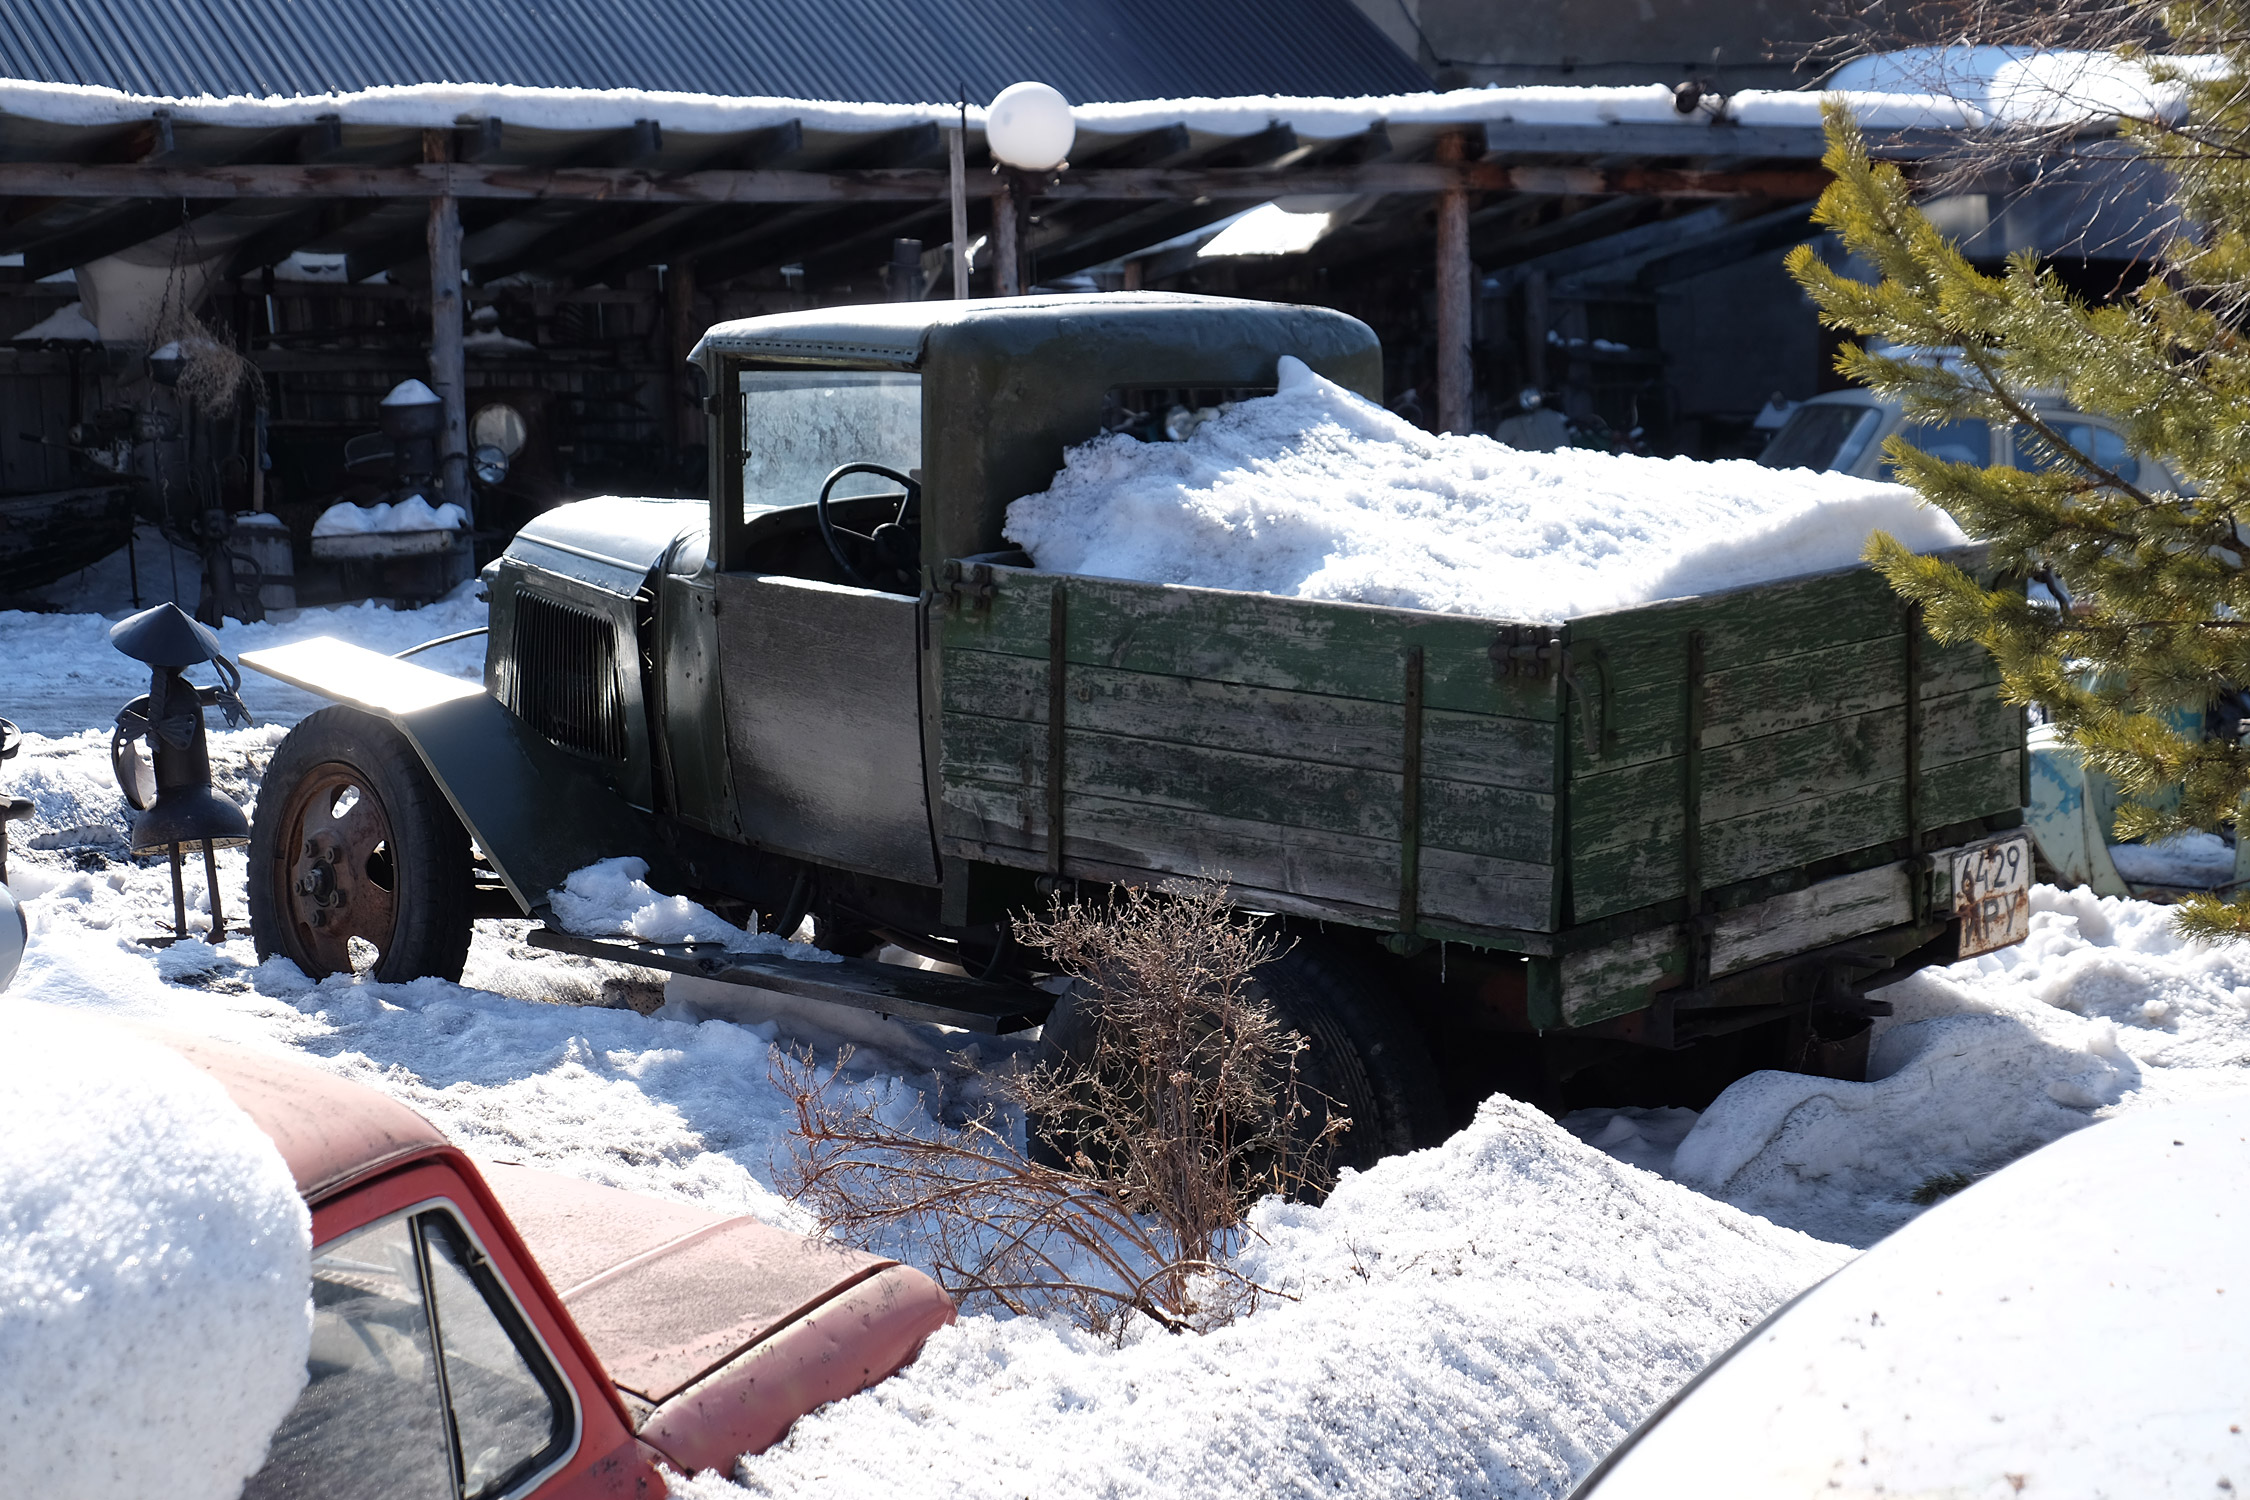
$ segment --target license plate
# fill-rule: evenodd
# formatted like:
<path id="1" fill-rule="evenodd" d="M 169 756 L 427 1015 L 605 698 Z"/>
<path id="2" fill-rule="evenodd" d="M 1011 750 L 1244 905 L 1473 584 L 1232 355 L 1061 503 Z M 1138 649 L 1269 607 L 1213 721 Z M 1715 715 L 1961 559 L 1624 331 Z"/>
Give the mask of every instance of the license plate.
<path id="1" fill-rule="evenodd" d="M 2033 864 L 2029 836 L 2018 836 L 1957 851 L 1953 856 L 1952 883 L 1956 916 L 1959 920 L 1959 958 L 1966 959 L 2024 941 L 2028 934 L 2030 890 Z"/>

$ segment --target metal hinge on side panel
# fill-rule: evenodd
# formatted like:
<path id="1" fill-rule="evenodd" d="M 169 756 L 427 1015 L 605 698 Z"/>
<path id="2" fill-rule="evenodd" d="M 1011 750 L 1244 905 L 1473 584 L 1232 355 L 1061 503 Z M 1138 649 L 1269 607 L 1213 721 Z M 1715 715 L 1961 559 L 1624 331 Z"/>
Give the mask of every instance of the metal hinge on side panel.
<path id="1" fill-rule="evenodd" d="M 1612 682 L 1606 651 L 1597 644 L 1580 653 L 1562 645 L 1555 627 L 1540 625 L 1510 625 L 1500 628 L 1487 652 L 1494 664 L 1494 682 L 1520 677 L 1540 681 L 1556 675 L 1579 702 L 1586 753 L 1597 760 L 1605 754 L 1611 739 Z M 1598 675 L 1598 704 L 1580 677 L 1581 660 Z"/>
<path id="2" fill-rule="evenodd" d="M 952 612 L 965 608 L 972 612 L 988 611 L 996 592 L 990 565 L 979 563 L 965 568 L 959 560 L 948 560 L 940 567 L 936 592 L 941 603 Z"/>

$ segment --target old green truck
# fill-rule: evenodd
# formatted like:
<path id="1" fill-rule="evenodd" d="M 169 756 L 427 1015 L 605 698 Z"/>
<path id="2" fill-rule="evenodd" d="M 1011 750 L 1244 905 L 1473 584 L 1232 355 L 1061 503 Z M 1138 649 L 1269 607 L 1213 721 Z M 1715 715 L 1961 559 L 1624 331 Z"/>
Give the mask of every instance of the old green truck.
<path id="1" fill-rule="evenodd" d="M 1112 429 L 1163 442 L 1166 415 L 1272 392 L 1281 355 L 1374 398 L 1382 356 L 1364 324 L 1327 310 L 1148 293 L 838 307 L 713 326 L 692 356 L 709 419 L 709 503 L 592 499 L 538 517 L 488 571 L 491 628 L 482 687 L 330 640 L 253 653 L 245 664 L 336 700 L 295 728 L 274 756 L 257 803 L 250 900 L 257 944 L 317 974 L 358 966 L 385 980 L 460 973 L 475 913 L 551 918 L 549 893 L 597 859 L 640 856 L 654 885 L 771 932 L 812 931 L 841 964 L 533 929 L 536 944 L 992 1033 L 1040 1025 L 1059 989 L 1010 935 L 1011 918 L 1061 892 L 1223 875 L 1240 907 L 1273 915 L 1294 944 L 1264 981 L 1284 1017 L 1313 1040 L 1308 1079 L 1355 1118 L 1347 1159 L 1365 1160 L 1438 1137 L 1495 1087 L 1550 1103 L 1697 1101 L 1750 1067 L 1863 1068 L 1869 985 L 2022 938 L 2027 916 L 2024 726 L 1980 649 L 1937 646 L 1878 577 L 1862 567 L 1555 623 L 1422 612 L 1040 571 L 1002 537 L 1006 505 L 1049 484 L 1067 447 Z M 942 962 L 936 970 L 873 959 L 893 948 Z"/>

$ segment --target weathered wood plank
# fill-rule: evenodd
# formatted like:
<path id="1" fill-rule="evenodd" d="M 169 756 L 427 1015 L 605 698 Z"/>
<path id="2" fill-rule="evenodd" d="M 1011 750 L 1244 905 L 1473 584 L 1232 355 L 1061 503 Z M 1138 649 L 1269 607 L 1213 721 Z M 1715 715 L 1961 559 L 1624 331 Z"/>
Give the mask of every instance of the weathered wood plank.
<path id="1" fill-rule="evenodd" d="M 1720 976 L 1911 921 L 1912 915 L 1909 865 L 1901 862 L 1838 877 L 1717 917 L 1710 938 L 1711 973 Z"/>
<path id="2" fill-rule="evenodd" d="M 1286 826 L 1190 810 L 1163 813 L 1170 848 L 1147 848 L 1152 821 L 1148 804 L 1073 792 L 1065 814 L 1064 869 L 1069 874 L 1091 864 L 1147 871 L 1152 875 L 1224 875 L 1235 883 L 1329 907 L 1338 919 L 1364 921 L 1367 910 L 1396 914 L 1399 856 L 1398 841 Z M 1475 927 L 1539 929 L 1549 926 L 1554 872 L 1544 865 L 1424 848 L 1422 912 L 1431 920 Z M 939 827 L 949 848 L 1017 849 L 1022 857 L 1000 861 L 1042 869 L 1046 844 L 1045 803 L 1038 789 L 963 779 L 946 783 Z"/>
<path id="3" fill-rule="evenodd" d="M 1904 714 L 1895 706 L 1705 750 L 1701 804 L 1707 824 L 1829 795 L 1848 787 L 1898 779 L 1905 775 Z M 1583 855 L 1678 832 L 1683 804 L 1682 761 L 1675 758 L 1574 778 L 1570 803 L 1570 848 Z M 1922 764 L 1927 769 L 1991 754 L 2020 741 L 2020 711 L 2002 702 L 1990 687 L 1976 687 L 1924 702 Z"/>
<path id="4" fill-rule="evenodd" d="M 1616 679 L 1610 686 L 1613 729 L 1608 746 L 1597 760 L 1580 742 L 1573 742 L 1573 774 L 1680 754 L 1685 727 L 1683 682 L 1687 634 L 1702 631 L 1707 677 L 1718 677 L 1764 662 L 1843 646 L 1892 638 L 1903 662 L 1905 606 L 1878 573 L 1860 567 L 1574 620 L 1570 628 L 1572 653 L 1590 684 L 1586 665 L 1600 649 Z M 1980 549 L 1964 549 L 1955 559 L 1974 562 Z M 1925 639 L 1924 656 L 1928 659 L 1941 649 Z"/>
<path id="5" fill-rule="evenodd" d="M 1064 776 L 1070 808 L 1082 793 L 1143 805 L 1145 845 L 1177 835 L 1173 810 L 1204 811 L 1253 822 L 1397 840 L 1403 788 L 1402 774 L 1074 729 L 1066 737 Z M 1422 784 L 1421 835 L 1424 846 L 1547 864 L 1554 858 L 1555 801 L 1549 794 L 1425 777 Z M 1041 725 L 948 712 L 942 718 L 942 779 L 1045 786 L 1048 736 Z"/>
<path id="6" fill-rule="evenodd" d="M 1068 722 L 1074 728 L 1344 766 L 1396 769 L 1403 761 L 1402 709 L 1398 704 L 1079 665 L 1071 670 Z M 1544 792 L 1554 789 L 1553 722 L 1425 710 L 1421 756 L 1425 774 L 1444 779 Z M 945 655 L 944 709 L 1044 725 L 1047 708 L 1046 663 L 1029 657 L 955 649 Z"/>
<path id="7" fill-rule="evenodd" d="M 1686 975 L 1686 945 L 1682 928 L 1669 925 L 1628 937 L 1603 947 L 1565 955 L 1559 959 L 1561 1019 L 1565 1025 L 1580 1026 L 1639 1010 L 1650 1004 L 1657 989 L 1684 982 Z"/>
<path id="8" fill-rule="evenodd" d="M 1711 936 L 1711 973 L 1721 977 L 1912 921 L 1909 864 L 1898 862 L 1834 878 L 1720 915 Z M 1559 961 L 1561 1018 L 1566 1025 L 1583 1025 L 1645 1008 L 1661 990 L 1679 985 L 1687 979 L 1686 929 L 1672 924 L 1630 936 L 1601 947 L 1563 956 Z"/>
<path id="9" fill-rule="evenodd" d="M 1903 638 L 1891 635 L 1706 675 L 1704 745 L 1711 748 L 1862 713 L 1901 708 L 1904 700 L 1905 654 Z M 1946 647 L 1924 642 L 1922 693 L 1925 701 L 1998 684 L 1999 674 L 1988 653 L 1974 644 Z"/>
<path id="10" fill-rule="evenodd" d="M 1045 658 L 1048 591 L 1057 580 L 1067 582 L 1070 597 L 1068 647 L 1070 664 L 1396 703 L 1402 702 L 1404 649 L 1419 644 L 1425 650 L 1425 704 L 1432 708 L 1547 721 L 1557 716 L 1554 682 L 1494 678 L 1489 649 L 1502 623 L 1473 617 L 994 567 L 995 596 L 986 610 L 950 610 L 941 624 L 943 647 Z"/>
<path id="11" fill-rule="evenodd" d="M 1885 844 L 1905 836 L 1903 777 L 1872 783 L 1706 825 L 1703 835 L 1704 885 L 1714 887 Z M 1680 827 L 1676 810 L 1670 825 L 1644 838 L 1572 857 L 1573 920 L 1582 922 L 1673 899 L 1682 892 Z M 2019 796 L 2019 751 L 2012 750 L 1923 771 L 1923 826 L 1933 828 L 2015 810 Z"/>

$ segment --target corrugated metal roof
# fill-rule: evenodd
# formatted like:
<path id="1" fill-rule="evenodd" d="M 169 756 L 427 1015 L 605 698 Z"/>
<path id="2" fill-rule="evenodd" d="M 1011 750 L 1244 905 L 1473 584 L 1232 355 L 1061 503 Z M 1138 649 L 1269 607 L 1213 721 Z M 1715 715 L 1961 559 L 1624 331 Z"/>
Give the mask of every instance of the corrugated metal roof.
<path id="1" fill-rule="evenodd" d="M 989 99 L 1006 85 L 1029 77 L 1053 84 L 1075 103 L 1268 94 L 1351 96 L 1422 91 L 1428 79 L 1347 0 L 73 0 L 0 6 L 0 76 L 162 95 L 307 95 L 413 83 L 467 83 L 904 103 Z"/>

